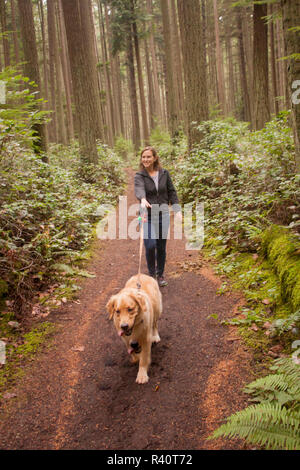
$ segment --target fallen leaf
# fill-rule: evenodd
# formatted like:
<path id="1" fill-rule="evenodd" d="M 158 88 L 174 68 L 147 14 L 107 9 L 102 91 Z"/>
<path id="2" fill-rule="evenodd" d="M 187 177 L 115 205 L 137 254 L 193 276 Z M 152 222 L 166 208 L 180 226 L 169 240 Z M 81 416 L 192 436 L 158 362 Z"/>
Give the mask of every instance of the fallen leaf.
<path id="1" fill-rule="evenodd" d="M 20 323 L 15 321 L 9 321 L 8 324 L 11 328 L 18 329 L 20 328 Z"/>
<path id="2" fill-rule="evenodd" d="M 3 394 L 3 398 L 6 399 L 10 399 L 15 397 L 18 395 L 15 393 L 11 393 L 7 392 Z"/>
<path id="3" fill-rule="evenodd" d="M 270 322 L 266 322 L 263 324 L 263 328 L 265 329 L 269 329 L 272 325 Z"/>
<path id="4" fill-rule="evenodd" d="M 254 331 L 258 331 L 259 329 L 256 324 L 252 324 L 250 328 L 249 329 Z"/>
<path id="5" fill-rule="evenodd" d="M 278 345 L 274 345 L 274 346 L 270 348 L 270 352 L 271 351 L 275 353 L 278 354 L 283 350 L 283 346 L 279 344 Z"/>
<path id="6" fill-rule="evenodd" d="M 272 351 L 273 350 L 269 350 L 268 353 L 268 355 L 274 358 L 278 358 L 279 357 L 279 353 L 278 355 L 277 353 Z"/>
<path id="7" fill-rule="evenodd" d="M 85 347 L 83 346 L 79 346 L 71 348 L 72 351 L 79 352 L 83 352 L 85 349 Z"/>
<path id="8" fill-rule="evenodd" d="M 262 302 L 263 304 L 268 305 L 272 302 L 270 300 L 266 298 L 267 299 L 263 299 Z"/>

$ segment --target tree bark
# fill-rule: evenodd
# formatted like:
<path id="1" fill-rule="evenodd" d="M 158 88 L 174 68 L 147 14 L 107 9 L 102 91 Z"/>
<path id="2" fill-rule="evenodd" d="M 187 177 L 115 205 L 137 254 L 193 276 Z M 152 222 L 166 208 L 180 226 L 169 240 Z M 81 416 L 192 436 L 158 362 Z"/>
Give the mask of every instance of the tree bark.
<path id="1" fill-rule="evenodd" d="M 270 50 L 271 72 L 272 79 L 273 99 L 273 106 L 275 115 L 278 115 L 279 110 L 278 101 L 278 87 L 277 83 L 276 66 L 275 57 L 276 59 L 275 50 L 275 45 L 274 24 L 274 19 L 272 19 L 272 20 L 269 27 L 270 27 Z M 273 7 L 274 6 L 270 5 L 270 14 L 274 13 Z"/>
<path id="2" fill-rule="evenodd" d="M 219 23 L 217 0 L 213 0 L 214 12 L 215 27 L 216 47 L 216 59 L 217 67 L 218 87 L 218 91 L 219 101 L 221 108 L 223 116 L 226 112 L 226 106 L 225 85 L 224 72 L 223 59 L 220 40 Z"/>
<path id="3" fill-rule="evenodd" d="M 32 6 L 31 0 L 18 0 L 18 6 L 21 32 L 25 63 L 24 66 L 24 75 L 36 83 L 39 91 L 41 94 L 41 86 L 40 73 L 38 63 L 38 56 L 36 44 L 36 38 Z M 37 154 L 47 151 L 47 138 L 46 129 L 44 124 L 37 124 L 34 126 L 35 136 L 34 149 Z M 46 162 L 47 160 L 45 153 L 42 158 Z M 31 90 L 36 92 L 36 87 Z"/>
<path id="4" fill-rule="evenodd" d="M 77 117 L 79 142 L 81 155 L 83 162 L 95 164 L 98 162 L 98 158 L 96 140 L 99 136 L 101 131 L 100 100 L 98 88 L 95 51 L 92 38 L 89 11 L 89 0 L 62 0 L 62 4 L 64 16 L 70 61 L 75 105 Z"/>
<path id="5" fill-rule="evenodd" d="M 67 123 L 67 127 L 68 141 L 74 140 L 74 123 L 72 107 L 71 78 L 69 71 L 69 61 L 68 50 L 66 42 L 66 37 L 65 24 L 64 24 L 61 0 L 58 0 L 58 7 L 57 11 L 58 21 L 58 27 L 60 39 L 60 53 L 64 85 L 66 97 L 66 107 Z"/>
<path id="6" fill-rule="evenodd" d="M 268 62 L 268 29 L 264 17 L 267 17 L 267 5 L 254 4 L 254 14 L 253 18 L 254 24 L 254 48 L 253 59 L 254 81 L 253 87 L 254 95 L 254 103 L 253 126 L 256 130 L 262 129 L 270 119 L 269 98 Z"/>
<path id="7" fill-rule="evenodd" d="M 5 67 L 11 66 L 10 65 L 10 50 L 9 41 L 7 35 L 7 25 L 6 8 L 6 4 L 5 0 L 0 0 L 0 15 L 1 25 L 2 39 L 4 55 L 4 63 Z"/>
<path id="8" fill-rule="evenodd" d="M 184 111 L 184 86 L 183 73 L 181 48 L 178 22 L 177 18 L 176 3 L 174 0 L 169 0 L 170 23 L 171 39 L 174 51 L 174 63 L 175 81 L 176 101 L 177 101 L 176 105 L 179 112 L 179 120 L 184 122 L 185 118 Z"/>
<path id="9" fill-rule="evenodd" d="M 141 140 L 140 132 L 139 115 L 137 96 L 136 87 L 135 73 L 134 64 L 134 54 L 132 41 L 131 28 L 129 24 L 128 28 L 127 41 L 127 47 L 126 51 L 127 57 L 128 77 L 128 81 L 130 97 L 131 112 L 132 122 L 132 140 L 134 144 L 135 149 L 138 150 L 140 146 Z"/>
<path id="10" fill-rule="evenodd" d="M 38 5 L 40 20 L 42 37 L 43 51 L 43 83 L 44 97 L 47 102 L 46 104 L 45 102 L 45 107 L 48 111 L 49 109 L 49 104 L 48 106 L 49 96 L 49 91 L 48 87 L 49 81 L 48 75 L 47 58 L 48 58 L 47 54 L 46 39 L 44 9 L 42 0 L 39 0 Z M 46 126 L 47 132 L 48 130 L 48 126 Z"/>
<path id="11" fill-rule="evenodd" d="M 147 73 L 148 95 L 149 120 L 149 122 L 150 130 L 154 129 L 155 125 L 155 100 L 154 93 L 153 76 L 153 72 L 151 67 L 149 50 L 147 38 L 145 38 L 144 43 L 145 55 L 146 69 Z"/>
<path id="12" fill-rule="evenodd" d="M 155 50 L 155 45 L 153 29 L 154 29 L 154 24 L 151 18 L 149 28 L 150 28 L 149 35 L 149 45 L 153 74 L 154 99 L 154 105 L 155 107 L 154 114 L 160 123 L 164 123 L 164 119 L 161 99 L 160 94 L 160 89 L 158 77 L 158 65 Z M 152 0 L 147 0 L 147 13 L 152 16 L 153 11 L 152 4 Z"/>
<path id="13" fill-rule="evenodd" d="M 99 19 L 101 26 L 101 37 L 102 55 L 104 63 L 104 69 L 106 88 L 106 97 L 107 117 L 108 129 L 109 145 L 113 147 L 114 141 L 115 132 L 114 115 L 114 109 L 112 89 L 111 76 L 109 65 L 109 60 L 107 47 L 106 34 L 102 6 L 99 0 L 98 2 L 98 7 Z"/>
<path id="14" fill-rule="evenodd" d="M 148 124 L 146 104 L 144 88 L 144 84 L 143 77 L 141 60 L 140 55 L 140 51 L 138 35 L 136 22 L 133 21 L 132 27 L 135 50 L 137 68 L 137 72 L 139 87 L 140 94 L 141 112 L 142 120 L 143 134 L 143 138 L 145 145 L 149 145 L 149 129 Z M 132 1 L 132 9 L 133 7 L 133 3 Z"/>
<path id="15" fill-rule="evenodd" d="M 47 12 L 48 34 L 49 60 L 49 70 L 50 92 L 49 103 L 51 112 L 51 122 L 49 125 L 49 137 L 52 142 L 58 142 L 57 123 L 56 96 L 56 85 L 55 62 L 56 36 L 55 25 L 55 7 L 54 0 L 47 0 Z"/>
<path id="16" fill-rule="evenodd" d="M 175 75 L 174 68 L 174 63 L 173 50 L 171 41 L 170 20 L 168 4 L 167 0 L 160 0 L 161 9 L 162 13 L 163 31 L 164 40 L 165 46 L 165 62 L 166 84 L 166 98 L 168 121 L 168 126 L 172 137 L 175 137 L 177 135 L 179 124 L 179 116 L 178 109 L 176 106 L 176 101 L 175 97 L 176 95 L 174 79 Z"/>
<path id="17" fill-rule="evenodd" d="M 243 101 L 243 114 L 242 119 L 247 122 L 251 123 L 252 119 L 251 118 L 251 108 L 249 92 L 247 77 L 245 56 L 244 37 L 243 33 L 242 20 L 242 13 L 240 7 L 237 12 L 238 37 L 239 48 L 240 70 L 240 78 L 242 91 Z"/>
<path id="18" fill-rule="evenodd" d="M 15 59 L 15 63 L 19 64 L 20 60 L 19 46 L 18 37 L 17 26 L 16 19 L 15 0 L 11 0 L 10 5 L 11 3 L 11 17 L 13 33 L 14 49 Z"/>
<path id="19" fill-rule="evenodd" d="M 202 135 L 195 127 L 194 123 L 200 124 L 203 121 L 208 119 L 208 105 L 207 92 L 206 69 L 206 63 L 204 63 L 204 55 L 199 52 L 206 46 L 202 42 L 202 38 L 199 32 L 202 29 L 200 4 L 198 0 L 177 0 L 181 34 L 185 84 L 186 109 L 189 149 L 191 150 L 193 146 L 201 141 Z"/>
<path id="20" fill-rule="evenodd" d="M 286 52 L 288 56 L 287 62 L 288 78 L 288 98 L 291 109 L 292 125 L 294 136 L 296 155 L 296 171 L 300 173 L 300 61 L 299 57 L 293 56 L 293 54 L 300 54 L 300 36 L 299 32 L 292 29 L 299 26 L 300 22 L 300 7 L 299 3 L 292 0 L 281 0 L 282 13 L 283 17 L 284 39 Z"/>

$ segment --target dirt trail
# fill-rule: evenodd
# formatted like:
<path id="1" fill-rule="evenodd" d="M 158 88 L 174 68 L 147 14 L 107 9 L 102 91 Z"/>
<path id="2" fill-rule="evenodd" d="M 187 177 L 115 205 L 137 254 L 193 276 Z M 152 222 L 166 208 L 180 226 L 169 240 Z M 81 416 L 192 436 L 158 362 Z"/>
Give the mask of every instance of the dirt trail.
<path id="1" fill-rule="evenodd" d="M 16 388 L 17 398 L 3 403 L 0 426 L 0 449 L 150 449 L 154 450 L 241 449 L 242 443 L 223 440 L 209 441 L 205 439 L 225 417 L 245 406 L 245 398 L 241 392 L 242 385 L 248 381 L 251 357 L 230 329 L 207 317 L 217 313 L 221 319 L 233 316 L 242 299 L 236 295 L 216 295 L 221 282 L 205 264 L 196 272 L 188 269 L 199 257 L 199 252 L 185 251 L 185 241 L 168 241 L 166 275 L 170 284 L 162 289 L 164 307 L 159 329 L 162 341 L 152 348 L 152 364 L 149 371 L 150 381 L 144 386 L 135 384 L 136 366 L 129 363 L 128 355 L 105 311 L 105 305 L 110 295 L 122 288 L 129 277 L 138 271 L 138 242 L 131 240 L 112 240 L 95 242 L 95 255 L 88 269 L 96 273 L 96 277 L 83 281 L 80 303 L 69 302 L 60 310 L 52 313 L 48 320 L 62 326 L 55 336 L 52 348 L 41 353 L 28 370 L 22 383 Z M 133 172 L 129 171 L 128 204 L 136 202 L 133 195 Z M 144 256 L 142 271 L 146 272 Z"/>

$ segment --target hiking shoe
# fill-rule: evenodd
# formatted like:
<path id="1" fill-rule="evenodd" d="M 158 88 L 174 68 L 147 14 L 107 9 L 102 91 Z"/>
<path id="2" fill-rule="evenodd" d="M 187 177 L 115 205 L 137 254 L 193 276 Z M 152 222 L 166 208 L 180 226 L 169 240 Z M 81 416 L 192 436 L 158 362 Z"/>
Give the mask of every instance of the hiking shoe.
<path id="1" fill-rule="evenodd" d="M 157 279 L 158 283 L 160 287 L 167 286 L 168 284 L 168 283 L 164 278 L 163 276 L 158 276 Z"/>

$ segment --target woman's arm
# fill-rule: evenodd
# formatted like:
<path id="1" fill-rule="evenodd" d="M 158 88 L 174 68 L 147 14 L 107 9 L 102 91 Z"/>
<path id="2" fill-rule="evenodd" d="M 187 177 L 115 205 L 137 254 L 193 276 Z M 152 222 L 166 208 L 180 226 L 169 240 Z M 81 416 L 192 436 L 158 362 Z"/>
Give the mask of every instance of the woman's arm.
<path id="1" fill-rule="evenodd" d="M 136 194 L 137 199 L 141 202 L 141 206 L 144 207 L 152 207 L 150 203 L 147 201 L 146 196 L 145 186 L 144 179 L 141 175 L 137 174 L 136 173 L 134 180 L 135 196 Z"/>
<path id="2" fill-rule="evenodd" d="M 168 171 L 167 174 L 167 185 L 168 197 L 171 204 L 173 208 L 174 212 L 181 212 L 181 209 L 178 198 L 177 193 L 174 186 L 170 175 Z"/>

